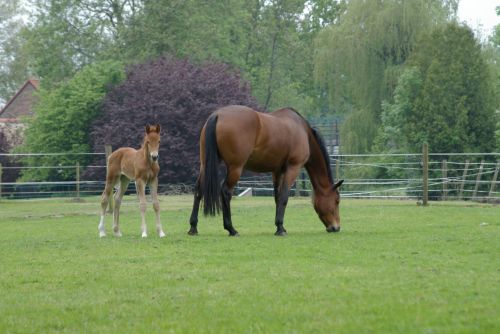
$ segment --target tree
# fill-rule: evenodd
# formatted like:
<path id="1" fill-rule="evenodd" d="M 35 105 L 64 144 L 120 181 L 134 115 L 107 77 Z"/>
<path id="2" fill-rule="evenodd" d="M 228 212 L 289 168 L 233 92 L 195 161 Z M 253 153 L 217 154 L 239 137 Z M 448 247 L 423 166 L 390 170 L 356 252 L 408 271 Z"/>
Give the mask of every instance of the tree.
<path id="1" fill-rule="evenodd" d="M 340 16 L 338 22 L 324 29 L 316 38 L 315 75 L 318 84 L 328 92 L 330 104 L 334 111 L 347 113 L 349 118 L 352 112 L 353 117 L 370 122 L 368 125 L 373 128 L 368 132 L 374 135 L 380 123 L 381 104 L 383 100 L 390 101 L 394 89 L 406 61 L 413 50 L 418 36 L 423 32 L 445 22 L 456 11 L 456 1 L 427 0 L 401 1 L 392 0 L 386 1 L 377 0 L 373 1 L 354 0 L 348 2 L 346 9 Z M 347 121 L 341 132 L 345 134 L 342 148 L 347 152 L 355 153 L 370 149 L 374 137 L 359 139 L 370 135 L 365 132 L 366 127 L 356 127 L 357 122 Z M 367 145 L 358 145 L 350 141 L 348 137 L 353 138 L 356 142 L 367 141 Z"/>
<path id="2" fill-rule="evenodd" d="M 19 33 L 25 25 L 20 17 L 23 11 L 18 0 L 5 0 L 0 3 L 0 79 L 0 105 L 9 99 L 29 76 L 26 56 L 21 53 L 21 43 L 19 39 Z"/>
<path id="3" fill-rule="evenodd" d="M 122 146 L 139 147 L 143 137 L 145 125 L 159 123 L 162 128 L 162 141 L 160 153 L 160 182 L 167 183 L 194 182 L 199 168 L 199 135 L 203 125 L 210 113 L 219 107 L 231 104 L 241 104 L 257 107 L 255 99 L 251 96 L 249 86 L 240 76 L 227 65 L 213 62 L 197 65 L 187 60 L 179 60 L 172 57 L 166 57 L 145 63 L 133 66 L 127 72 L 127 79 L 107 94 L 103 103 L 103 112 L 93 123 L 91 129 L 92 146 L 95 152 L 102 152 L 105 144 L 110 144 L 115 149 Z M 104 179 L 104 171 L 88 170 L 85 175 L 93 178 Z"/>
<path id="4" fill-rule="evenodd" d="M 42 80 L 42 84 L 48 88 L 70 79 L 82 68 L 99 60 L 116 59 L 109 51 L 117 41 L 120 33 L 140 8 L 142 1 L 126 0 L 62 0 L 58 1 L 46 0 L 29 0 L 32 11 L 30 19 L 33 23 L 21 31 L 23 54 L 28 57 L 30 70 Z"/>
<path id="5" fill-rule="evenodd" d="M 89 129 L 92 121 L 101 113 L 101 102 L 108 89 L 122 80 L 124 76 L 123 68 L 120 63 L 108 61 L 86 67 L 65 84 L 57 88 L 47 89 L 42 86 L 39 102 L 35 108 L 35 117 L 28 120 L 28 127 L 25 132 L 25 141 L 18 151 L 29 153 L 87 153 L 91 151 Z M 54 169 L 30 169 L 22 172 L 23 180 L 59 180 L 74 179 L 74 170 L 63 169 L 61 173 Z M 32 166 L 53 166 L 53 157 L 47 156 L 35 156 L 24 159 L 26 164 Z M 89 164 L 90 158 L 68 154 L 58 159 L 62 165 L 74 165 L 77 160 L 83 166 Z"/>
<path id="6" fill-rule="evenodd" d="M 495 120 L 494 95 L 490 73 L 481 51 L 481 45 L 474 37 L 473 33 L 469 27 L 455 23 L 451 23 L 442 28 L 439 28 L 424 36 L 418 43 L 409 63 L 420 70 L 422 81 L 421 89 L 413 99 L 411 108 L 404 129 L 408 139 L 409 148 L 415 151 L 420 150 L 422 142 L 426 141 L 434 152 L 490 152 L 495 148 L 494 135 Z"/>

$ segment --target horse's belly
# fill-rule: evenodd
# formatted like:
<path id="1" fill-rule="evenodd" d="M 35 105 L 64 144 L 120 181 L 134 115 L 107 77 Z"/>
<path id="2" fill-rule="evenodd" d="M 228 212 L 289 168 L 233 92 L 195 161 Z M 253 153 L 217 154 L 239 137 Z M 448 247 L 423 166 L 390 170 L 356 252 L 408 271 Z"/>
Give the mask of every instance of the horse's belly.
<path id="1" fill-rule="evenodd" d="M 274 154 L 263 154 L 259 152 L 253 152 L 250 156 L 246 163 L 244 168 L 251 171 L 258 172 L 272 172 L 280 170 L 285 162 L 285 156 L 281 157 Z"/>

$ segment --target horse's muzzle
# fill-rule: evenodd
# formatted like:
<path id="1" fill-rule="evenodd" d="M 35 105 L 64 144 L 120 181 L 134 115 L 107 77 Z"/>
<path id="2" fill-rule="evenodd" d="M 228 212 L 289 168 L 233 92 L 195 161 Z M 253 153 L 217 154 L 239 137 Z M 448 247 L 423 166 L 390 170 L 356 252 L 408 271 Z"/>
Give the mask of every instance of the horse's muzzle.
<path id="1" fill-rule="evenodd" d="M 326 227 L 326 231 L 330 233 L 333 232 L 339 232 L 340 230 L 340 225 L 339 227 L 331 226 L 327 228 Z"/>
<path id="2" fill-rule="evenodd" d="M 157 161 L 159 157 L 159 155 L 152 155 L 151 157 L 153 161 Z"/>

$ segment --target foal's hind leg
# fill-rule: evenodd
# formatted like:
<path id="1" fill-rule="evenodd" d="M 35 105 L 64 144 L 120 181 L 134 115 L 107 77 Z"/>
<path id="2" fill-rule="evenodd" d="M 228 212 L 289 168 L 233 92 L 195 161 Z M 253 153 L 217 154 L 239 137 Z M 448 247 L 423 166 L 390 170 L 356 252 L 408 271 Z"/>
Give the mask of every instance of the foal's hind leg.
<path id="1" fill-rule="evenodd" d="M 119 188 L 114 197 L 114 202 L 115 202 L 114 206 L 113 217 L 113 229 L 115 236 L 121 237 L 122 235 L 119 225 L 119 218 L 120 210 L 122 199 L 127 189 L 130 182 L 130 181 L 126 176 L 122 175 L 120 178 L 120 184 Z"/>
<path id="2" fill-rule="evenodd" d="M 196 182 L 194 193 L 194 198 L 192 211 L 190 219 L 190 229 L 188 232 L 189 235 L 196 235 L 198 234 L 197 227 L 198 221 L 198 217 L 200 202 L 202 197 L 201 190 L 201 183 L 200 185 L 201 173 Z"/>
<path id="3" fill-rule="evenodd" d="M 114 185 L 117 183 L 118 179 L 117 177 L 112 176 L 108 174 L 106 177 L 106 181 L 105 188 L 102 194 L 101 201 L 101 213 L 100 222 L 98 228 L 99 232 L 99 236 L 102 237 L 106 236 L 104 220 L 106 213 L 108 205 L 110 201 Z"/>
<path id="4" fill-rule="evenodd" d="M 222 185 L 221 194 L 222 200 L 223 222 L 224 228 L 229 232 L 229 236 L 239 236 L 239 234 L 234 228 L 232 224 L 231 211 L 230 206 L 230 202 L 232 198 L 232 194 L 234 187 L 239 179 L 242 171 L 242 167 L 234 168 L 228 167 L 226 179 Z"/>

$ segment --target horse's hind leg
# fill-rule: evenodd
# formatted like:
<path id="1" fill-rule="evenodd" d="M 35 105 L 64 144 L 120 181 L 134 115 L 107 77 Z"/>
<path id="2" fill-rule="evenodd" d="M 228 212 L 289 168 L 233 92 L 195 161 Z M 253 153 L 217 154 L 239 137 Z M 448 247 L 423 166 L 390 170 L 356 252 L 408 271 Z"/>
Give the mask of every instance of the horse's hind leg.
<path id="1" fill-rule="evenodd" d="M 194 194 L 194 198 L 192 211 L 190 219 L 190 229 L 188 232 L 189 235 L 196 235 L 198 234 L 197 227 L 198 221 L 198 217 L 200 202 L 202 197 L 201 190 L 201 186 L 200 182 L 201 176 L 201 172 L 196 182 Z"/>
<path id="2" fill-rule="evenodd" d="M 120 185 L 118 190 L 115 194 L 114 199 L 115 205 L 114 203 L 113 214 L 113 229 L 115 236 L 121 237 L 122 235 L 119 224 L 119 218 L 120 210 L 122 199 L 127 189 L 130 182 L 130 181 L 126 176 L 122 175 L 120 178 Z"/>
<path id="3" fill-rule="evenodd" d="M 229 232 L 229 236 L 239 236 L 239 233 L 233 228 L 232 222 L 230 204 L 232 198 L 232 194 L 234 187 L 239 179 L 243 168 L 235 168 L 227 167 L 227 175 L 221 190 L 222 204 L 223 218 L 223 222 L 224 228 Z"/>
<path id="4" fill-rule="evenodd" d="M 157 190 L 158 192 L 158 178 L 155 178 L 150 184 L 151 193 L 153 206 L 155 212 L 156 218 L 156 228 L 160 238 L 166 237 L 165 236 L 165 234 L 162 228 L 162 227 L 160 219 L 160 211 L 158 195 Z"/>

